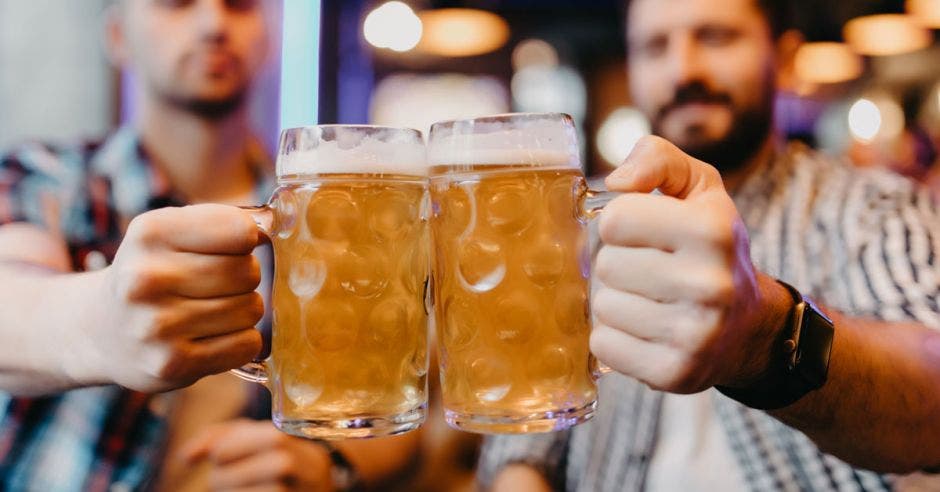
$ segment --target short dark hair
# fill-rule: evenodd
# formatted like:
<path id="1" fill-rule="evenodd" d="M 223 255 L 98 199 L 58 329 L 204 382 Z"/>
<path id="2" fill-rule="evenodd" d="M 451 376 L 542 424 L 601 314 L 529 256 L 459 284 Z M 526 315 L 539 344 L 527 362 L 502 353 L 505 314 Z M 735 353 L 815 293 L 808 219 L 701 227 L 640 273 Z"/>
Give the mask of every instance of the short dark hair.
<path id="1" fill-rule="evenodd" d="M 791 8 L 792 0 L 754 0 L 761 11 L 764 15 L 770 27 L 773 38 L 778 39 L 785 32 L 792 27 Z M 623 8 L 623 18 L 626 23 L 630 5 L 633 0 L 624 0 L 622 4 Z"/>

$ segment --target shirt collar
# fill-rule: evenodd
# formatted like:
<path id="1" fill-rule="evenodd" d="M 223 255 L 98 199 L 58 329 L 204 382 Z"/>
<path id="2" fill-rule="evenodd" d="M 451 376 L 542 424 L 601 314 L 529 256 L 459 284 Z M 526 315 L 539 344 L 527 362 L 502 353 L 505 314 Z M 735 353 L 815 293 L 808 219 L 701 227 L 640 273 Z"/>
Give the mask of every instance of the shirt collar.
<path id="1" fill-rule="evenodd" d="M 130 218 L 151 209 L 166 206 L 180 206 L 184 204 L 172 188 L 165 174 L 151 162 L 137 132 L 129 126 L 122 126 L 110 136 L 92 159 L 92 171 L 107 178 L 111 182 L 113 205 L 120 214 Z M 252 139 L 248 147 L 248 160 L 255 184 L 254 199 L 260 203 L 265 202 L 274 188 L 275 181 L 272 162 L 259 141 Z"/>

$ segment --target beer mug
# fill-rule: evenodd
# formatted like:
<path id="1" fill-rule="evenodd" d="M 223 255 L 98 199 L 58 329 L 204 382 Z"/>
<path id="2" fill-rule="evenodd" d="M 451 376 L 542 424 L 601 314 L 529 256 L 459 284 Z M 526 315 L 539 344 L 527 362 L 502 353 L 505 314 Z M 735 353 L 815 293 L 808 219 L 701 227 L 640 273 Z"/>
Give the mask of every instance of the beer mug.
<path id="1" fill-rule="evenodd" d="M 235 371 L 242 378 L 265 384 L 272 394 L 273 423 L 281 430 L 296 436 L 320 439 L 358 438 L 397 434 L 420 427 L 426 416 L 428 355 L 426 293 L 429 272 L 425 151 L 421 134 L 415 130 L 380 127 L 326 125 L 285 130 L 281 135 L 277 160 L 277 188 L 267 205 L 250 209 L 261 230 L 272 242 L 275 260 L 272 344 L 270 358 Z"/>
<path id="2" fill-rule="evenodd" d="M 589 351 L 590 317 L 589 293 L 590 253 L 587 223 L 609 196 L 588 191 L 581 168 L 575 127 L 570 117 L 562 114 L 511 114 L 433 124 L 429 138 L 428 159 L 432 207 L 431 232 L 433 240 L 432 283 L 446 421 L 456 429 L 482 433 L 523 433 L 561 430 L 592 418 L 597 394 L 596 378 L 602 371 Z"/>

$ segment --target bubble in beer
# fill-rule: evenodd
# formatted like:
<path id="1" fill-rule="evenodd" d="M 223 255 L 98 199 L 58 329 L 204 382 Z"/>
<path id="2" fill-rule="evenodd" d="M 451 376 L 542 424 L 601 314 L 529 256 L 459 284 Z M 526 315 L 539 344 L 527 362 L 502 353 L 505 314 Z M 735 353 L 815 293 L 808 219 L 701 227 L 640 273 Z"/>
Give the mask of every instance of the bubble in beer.
<path id="1" fill-rule="evenodd" d="M 473 193 L 474 182 L 448 186 L 444 185 L 438 185 L 443 196 L 437 199 L 432 199 L 432 213 L 439 223 L 443 233 L 455 237 L 460 236 L 467 232 L 471 225 L 472 207 L 471 197 Z"/>
<path id="2" fill-rule="evenodd" d="M 525 258 L 522 268 L 528 278 L 534 283 L 542 287 L 549 287 L 555 285 L 562 276 L 565 269 L 565 262 L 567 257 L 565 249 L 561 242 L 549 236 L 545 236 L 539 239 Z"/>
<path id="3" fill-rule="evenodd" d="M 309 299 L 314 297 L 319 292 L 323 285 L 326 277 L 326 266 L 316 253 L 311 252 L 307 252 L 289 264 L 288 286 L 293 294 L 298 297 L 304 299 Z"/>
<path id="4" fill-rule="evenodd" d="M 507 363 L 503 360 L 491 357 L 483 357 L 475 360 L 470 364 L 467 382 L 476 398 L 481 401 L 490 403 L 499 401 L 506 397 L 511 388 L 511 370 Z"/>
<path id="5" fill-rule="evenodd" d="M 553 390 L 565 389 L 569 385 L 574 373 L 574 362 L 568 351 L 563 346 L 549 346 L 543 348 L 527 360 L 527 370 L 529 378 Z"/>
<path id="6" fill-rule="evenodd" d="M 339 190 L 321 190 L 314 193 L 307 209 L 307 224 L 310 232 L 315 238 L 333 241 L 347 241 L 358 229 L 361 216 L 356 202 L 350 192 Z"/>
<path id="7" fill-rule="evenodd" d="M 481 194 L 477 196 L 487 196 L 483 209 L 488 225 L 503 234 L 515 235 L 521 233 L 530 225 L 533 215 L 530 209 L 538 194 L 537 190 L 529 190 L 526 183 L 516 180 L 508 180 L 480 189 Z"/>
<path id="8" fill-rule="evenodd" d="M 590 309 L 586 285 L 582 283 L 571 283 L 557 287 L 554 304 L 554 311 L 555 321 L 560 331 L 565 334 L 578 336 L 583 335 L 589 331 Z"/>
<path id="9" fill-rule="evenodd" d="M 331 352 L 341 350 L 350 346 L 355 342 L 358 330 L 358 320 L 354 309 L 344 300 L 337 298 L 318 298 L 306 305 L 303 315 L 304 332 L 309 343 L 316 349 Z"/>
<path id="10" fill-rule="evenodd" d="M 293 192 L 287 188 L 280 188 L 272 201 L 272 206 L 277 212 L 275 215 L 274 231 L 279 239 L 288 239 L 295 233 L 297 224 L 297 201 Z"/>
<path id="11" fill-rule="evenodd" d="M 406 336 L 412 325 L 415 314 L 411 313 L 413 307 L 409 304 L 413 303 L 412 297 L 401 296 L 386 299 L 375 305 L 370 312 L 365 330 L 368 334 L 368 338 L 371 342 L 388 347 L 403 339 L 410 340 L 411 338 Z"/>
<path id="12" fill-rule="evenodd" d="M 547 202 L 549 212 L 556 224 L 563 226 L 573 226 L 578 225 L 578 220 L 581 212 L 577 209 L 580 201 L 573 199 L 580 195 L 580 188 L 586 185 L 583 178 L 577 177 L 572 178 L 562 178 L 558 179 L 547 188 L 545 198 Z"/>
<path id="13" fill-rule="evenodd" d="M 280 377 L 284 392 L 290 403 L 302 408 L 315 404 L 322 394 L 324 378 L 322 367 L 314 360 L 299 363 L 286 365 L 280 368 Z"/>
<path id="14" fill-rule="evenodd" d="M 445 340 L 445 345 L 448 350 L 459 351 L 469 346 L 476 336 L 478 328 L 481 324 L 482 313 L 473 308 L 465 298 L 452 298 L 445 301 L 443 310 L 445 317 L 443 324 L 443 333 Z"/>
<path id="15" fill-rule="evenodd" d="M 343 289 L 348 292 L 363 298 L 369 298 L 376 297 L 384 291 L 388 283 L 387 273 L 388 261 L 381 261 L 385 255 L 378 247 L 361 245 L 350 248 L 336 264 L 336 275 Z"/>
<path id="16" fill-rule="evenodd" d="M 532 298 L 521 294 L 514 294 L 501 300 L 496 304 L 493 316 L 493 332 L 499 341 L 512 344 L 521 344 L 531 339 L 535 326 L 540 326 L 540 317 Z"/>
<path id="17" fill-rule="evenodd" d="M 418 207 L 410 197 L 403 192 L 391 191 L 387 190 L 376 194 L 370 201 L 370 207 L 368 211 L 369 223 L 371 230 L 380 240 L 391 242 L 400 240 L 408 235 L 412 228 L 418 225 Z"/>
<path id="18" fill-rule="evenodd" d="M 458 271 L 461 280 L 467 289 L 477 293 L 487 292 L 492 290 L 502 282 L 506 273 L 506 267 L 503 257 L 504 256 L 499 243 L 485 238 L 472 238 L 459 246 L 458 257 L 459 266 Z"/>
<path id="19" fill-rule="evenodd" d="M 376 403 L 383 398 L 390 387 L 386 384 L 389 379 L 389 370 L 384 363 L 384 359 L 377 357 L 363 357 L 355 358 L 349 357 L 338 364 L 338 375 L 344 382 L 342 396 L 345 404 L 357 408 L 367 407 Z"/>

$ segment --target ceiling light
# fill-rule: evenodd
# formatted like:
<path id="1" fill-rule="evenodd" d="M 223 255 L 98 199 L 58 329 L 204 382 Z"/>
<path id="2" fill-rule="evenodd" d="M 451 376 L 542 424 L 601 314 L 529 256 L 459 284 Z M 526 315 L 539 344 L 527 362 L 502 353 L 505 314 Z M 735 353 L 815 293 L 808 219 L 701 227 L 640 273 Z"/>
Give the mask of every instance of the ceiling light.
<path id="1" fill-rule="evenodd" d="M 846 41 L 857 53 L 864 55 L 880 56 L 901 54 L 919 50 L 929 46 L 931 39 L 930 33 L 914 21 L 912 17 L 901 14 L 879 14 L 852 19 L 844 27 L 843 34 Z"/>
<path id="2" fill-rule="evenodd" d="M 422 21 L 408 5 L 398 1 L 391 1 L 381 5 L 368 14 L 363 25 L 363 33 L 366 40 L 376 48 L 385 48 L 400 52 L 408 51 L 414 48 L 422 38 Z"/>
<path id="3" fill-rule="evenodd" d="M 448 8 L 422 11 L 419 15 L 424 27 L 424 32 L 417 50 L 431 54 L 450 57 L 461 57 L 485 54 L 501 48 L 509 39 L 510 30 L 507 22 L 501 16 L 483 10 L 462 8 Z"/>
<path id="4" fill-rule="evenodd" d="M 795 68 L 797 77 L 802 81 L 813 83 L 836 83 L 843 82 L 857 78 L 862 74 L 863 64 L 861 59 L 847 44 L 832 42 L 812 42 L 801 45 L 795 56 Z"/>

